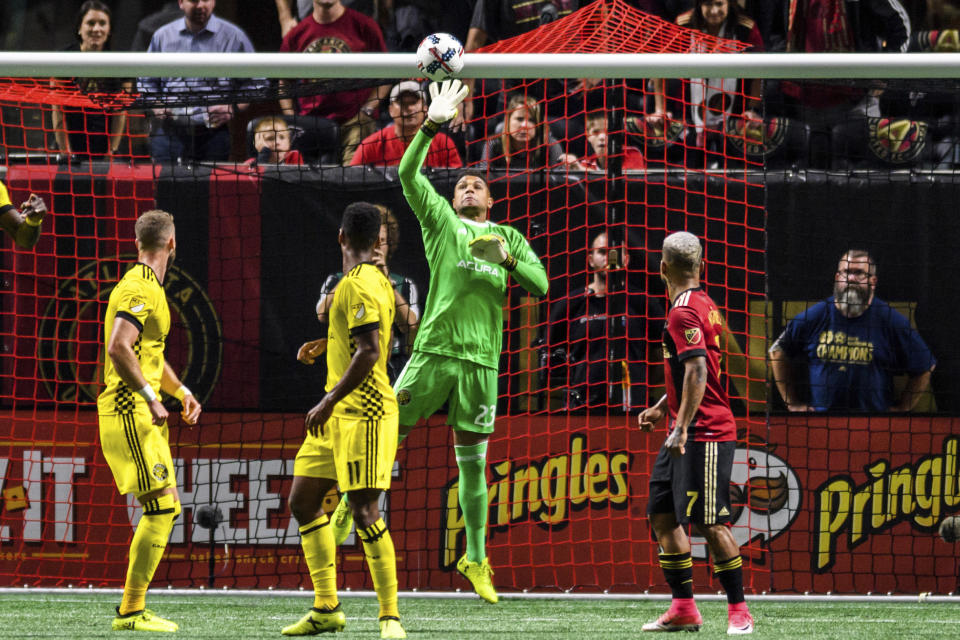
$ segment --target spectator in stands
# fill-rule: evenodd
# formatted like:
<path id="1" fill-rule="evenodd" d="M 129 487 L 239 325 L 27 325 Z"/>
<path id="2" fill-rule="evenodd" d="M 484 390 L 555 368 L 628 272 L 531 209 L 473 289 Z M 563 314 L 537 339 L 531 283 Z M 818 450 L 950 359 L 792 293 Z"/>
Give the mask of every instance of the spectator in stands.
<path id="1" fill-rule="evenodd" d="M 146 51 L 155 32 L 161 27 L 177 19 L 182 15 L 182 11 L 177 0 L 173 0 L 164 4 L 161 9 L 142 18 L 137 25 L 137 31 L 133 39 L 131 46 L 131 51 Z"/>
<path id="2" fill-rule="evenodd" d="M 647 381 L 647 363 L 660 358 L 653 348 L 659 344 L 659 330 L 665 313 L 657 298 L 635 291 L 617 293 L 612 281 L 615 276 L 624 276 L 630 255 L 624 250 L 616 263 L 609 259 L 607 233 L 601 232 L 593 239 L 588 256 L 588 270 L 593 276 L 586 288 L 554 303 L 551 308 L 549 326 L 549 346 L 551 364 L 560 368 L 552 371 L 563 376 L 567 388 L 563 408 L 570 410 L 585 406 L 594 408 L 642 406 L 646 400 L 643 396 Z"/>
<path id="3" fill-rule="evenodd" d="M 482 161 L 495 168 L 501 167 L 516 171 L 550 168 L 581 168 L 575 156 L 565 153 L 561 146 L 551 135 L 543 114 L 542 108 L 533 97 L 516 92 L 508 98 L 505 119 L 495 128 L 498 135 L 485 143 Z"/>
<path id="4" fill-rule="evenodd" d="M 532 30 L 541 25 L 569 15 L 580 7 L 580 0 L 476 0 L 468 33 L 464 46 L 465 51 L 470 52 L 487 44 L 510 38 Z M 464 84 L 469 88 L 469 93 L 458 114 L 450 124 L 452 130 L 459 130 L 464 123 L 472 119 L 475 108 L 473 98 L 477 96 L 474 79 L 465 79 Z M 528 92 L 533 95 L 561 95 L 563 84 L 558 81 L 548 82 L 549 89 L 537 89 L 531 88 Z M 482 94 L 493 94 L 501 88 L 497 81 L 486 81 Z"/>
<path id="5" fill-rule="evenodd" d="M 303 159 L 299 151 L 291 148 L 293 138 L 290 126 L 282 116 L 275 115 L 262 117 L 256 124 L 254 131 L 254 144 L 256 156 L 248 159 L 246 163 L 249 167 L 255 164 L 275 164 L 298 165 L 303 164 Z"/>
<path id="6" fill-rule="evenodd" d="M 877 265 L 868 252 L 852 248 L 841 256 L 834 279 L 834 295 L 795 317 L 769 350 L 775 383 L 789 411 L 824 411 L 905 412 L 913 409 L 927 388 L 936 362 L 930 350 L 906 317 L 875 296 L 877 281 Z M 803 398 L 793 366 L 798 361 L 805 361 L 809 370 L 809 402 Z M 906 372 L 908 379 L 900 398 L 894 399 L 893 375 Z"/>
<path id="7" fill-rule="evenodd" d="M 37 195 L 31 194 L 28 200 L 22 203 L 19 210 L 13 205 L 4 182 L 0 182 L 0 226 L 14 241 L 17 246 L 23 249 L 29 249 L 35 246 L 41 234 L 41 224 L 47 212 L 45 202 Z"/>
<path id="8" fill-rule="evenodd" d="M 409 358 L 419 324 L 420 313 L 418 288 L 412 279 L 391 271 L 388 265 L 399 244 L 399 223 L 390 209 L 381 205 L 375 205 L 381 211 L 380 247 L 374 257 L 374 262 L 388 278 L 394 288 L 396 312 L 391 340 L 393 346 L 388 366 L 388 372 L 391 381 L 395 380 Z M 326 325 L 328 321 L 328 312 L 333 300 L 333 295 L 337 285 L 344 275 L 339 271 L 328 276 L 321 289 L 321 295 L 316 306 L 319 323 Z M 327 338 L 324 337 L 304 343 L 298 351 L 297 359 L 304 364 L 311 364 L 325 351 Z"/>
<path id="9" fill-rule="evenodd" d="M 743 81 L 735 78 L 699 78 L 671 83 L 669 88 L 662 79 L 655 80 L 654 85 L 655 106 L 653 116 L 647 120 L 656 125 L 656 118 L 673 118 L 673 111 L 666 106 L 668 101 L 675 103 L 674 111 L 687 110 L 687 121 L 694 127 L 697 147 L 706 147 L 709 132 L 722 133 L 725 120 L 732 115 L 741 116 L 750 120 L 759 120 L 760 116 L 754 110 L 759 108 L 762 90 L 760 80 Z M 679 15 L 676 20 L 677 24 L 717 37 L 737 40 L 750 46 L 745 51 L 760 52 L 764 49 L 763 40 L 754 21 L 741 12 L 736 0 L 697 0 L 694 8 Z"/>
<path id="10" fill-rule="evenodd" d="M 416 6 L 416 2 L 407 2 L 403 0 L 341 0 L 344 6 L 359 12 L 375 20 L 386 37 L 389 29 L 394 26 L 396 16 L 398 21 L 404 20 L 399 14 L 405 13 L 404 9 Z M 275 0 L 281 29 L 281 37 L 285 37 L 289 31 L 313 12 L 313 0 Z M 417 39 L 405 50 L 409 51 L 419 43 L 423 36 L 444 29 L 434 29 L 421 32 L 424 35 Z M 449 13 L 453 10 L 448 5 L 436 6 L 436 13 Z M 410 14 L 410 19 L 423 21 L 423 14 L 418 11 L 414 14 Z"/>
<path id="11" fill-rule="evenodd" d="M 58 149 L 63 153 L 77 156 L 83 159 L 110 157 L 116 153 L 121 142 L 127 119 L 124 111 L 107 112 L 93 108 L 64 107 L 54 104 L 52 108 L 53 129 Z M 109 51 L 112 32 L 112 15 L 109 6 L 98 0 L 88 0 L 81 5 L 76 22 L 76 43 L 67 48 L 68 51 Z M 132 90 L 132 82 L 116 78 L 74 78 L 70 82 L 78 86 L 85 93 L 115 93 Z M 53 80 L 51 84 L 56 87 L 62 80 Z"/>
<path id="12" fill-rule="evenodd" d="M 230 153 L 230 135 L 228 125 L 236 113 L 246 109 L 247 103 L 227 104 L 225 100 L 230 93 L 242 91 L 253 92 L 261 85 L 259 80 L 168 77 L 164 78 L 140 78 L 138 83 L 140 91 L 148 101 L 175 100 L 177 95 L 197 96 L 210 93 L 212 106 L 162 107 L 155 108 L 150 136 L 151 154 L 155 161 L 174 161 L 181 159 L 196 161 L 211 161 L 226 160 Z M 253 52 L 254 48 L 245 32 L 237 26 L 214 15 L 215 0 L 178 0 L 184 16 L 156 30 L 148 48 L 148 52 Z"/>
<path id="13" fill-rule="evenodd" d="M 281 52 L 323 53 L 385 52 L 385 43 L 380 27 L 370 18 L 354 10 L 345 7 L 340 0 L 314 0 L 312 13 L 289 32 L 283 40 Z M 388 96 L 392 85 L 387 84 L 369 89 L 354 89 L 300 98 L 296 107 L 293 99 L 281 99 L 281 105 L 286 115 L 296 114 L 321 116 L 336 121 L 340 127 L 343 164 L 349 164 L 360 141 L 376 131 L 377 123 L 377 110 L 381 100 Z"/>
<path id="14" fill-rule="evenodd" d="M 587 140 L 592 151 L 590 155 L 580 159 L 579 164 L 586 170 L 607 170 L 607 114 L 602 111 L 589 113 L 586 118 L 586 130 Z M 622 170 L 629 170 L 645 169 L 646 165 L 641 151 L 635 147 L 627 145 L 622 150 Z"/>
<path id="15" fill-rule="evenodd" d="M 781 0 L 786 19 L 784 36 L 786 52 L 870 52 L 874 51 L 905 52 L 908 48 L 911 30 L 909 17 L 899 0 Z M 814 133 L 822 130 L 829 136 L 829 128 L 851 118 L 880 117 L 879 104 L 880 90 L 865 91 L 856 87 L 782 81 L 781 86 L 783 105 L 768 100 L 768 111 L 782 111 L 784 115 L 803 120 L 815 128 Z"/>
<path id="16" fill-rule="evenodd" d="M 392 124 L 363 139 L 351 160 L 352 165 L 397 166 L 404 152 L 422 125 L 426 115 L 423 92 L 418 82 L 406 80 L 394 85 L 390 92 L 388 111 L 393 120 Z M 438 132 L 435 136 L 425 164 L 431 167 L 461 167 L 463 163 L 452 139 L 444 133 Z"/>

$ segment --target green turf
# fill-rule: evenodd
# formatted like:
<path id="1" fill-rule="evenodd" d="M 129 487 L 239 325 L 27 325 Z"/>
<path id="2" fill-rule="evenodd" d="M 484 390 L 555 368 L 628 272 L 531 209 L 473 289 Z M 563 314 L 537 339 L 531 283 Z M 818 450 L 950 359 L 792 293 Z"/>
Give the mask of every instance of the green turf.
<path id="1" fill-rule="evenodd" d="M 68 639 L 122 637 L 220 638 L 234 640 L 280 638 L 280 627 L 295 621 L 309 608 L 311 597 L 196 596 L 168 595 L 148 596 L 148 607 L 180 624 L 181 630 L 178 634 L 153 634 L 109 631 L 117 595 L 77 592 L 60 594 L 0 594 L 0 638 L 63 638 Z M 503 599 L 497 606 L 475 600 L 402 597 L 400 604 L 404 624 L 410 638 L 451 639 L 501 638 L 571 640 L 639 637 L 640 624 L 656 617 L 666 605 L 664 601 Z M 757 629 L 755 638 L 835 638 L 867 640 L 958 637 L 956 631 L 960 626 L 960 609 L 954 604 L 922 604 L 882 602 L 852 603 L 792 603 L 761 601 L 751 603 Z M 376 599 L 350 596 L 342 601 L 347 615 L 347 630 L 335 638 L 378 638 Z M 726 637 L 726 604 L 714 601 L 700 604 L 705 624 L 698 637 Z"/>

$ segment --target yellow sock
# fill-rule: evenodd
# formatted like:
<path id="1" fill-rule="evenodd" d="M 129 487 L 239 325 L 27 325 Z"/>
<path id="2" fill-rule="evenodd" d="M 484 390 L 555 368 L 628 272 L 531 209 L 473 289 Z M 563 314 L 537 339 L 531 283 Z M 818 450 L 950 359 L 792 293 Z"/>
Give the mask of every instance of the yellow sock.
<path id="1" fill-rule="evenodd" d="M 366 560 L 370 571 L 380 607 L 379 618 L 390 617 L 399 619 L 395 549 L 389 532 L 382 518 L 366 528 L 356 530 L 363 544 Z"/>
<path id="2" fill-rule="evenodd" d="M 299 527 L 304 556 L 314 587 L 315 595 L 314 608 L 330 610 L 338 605 L 336 582 L 336 568 L 335 564 L 336 548 L 333 534 L 329 526 L 329 518 L 324 514 L 311 522 Z"/>
<path id="3" fill-rule="evenodd" d="M 128 570 L 119 612 L 124 615 L 145 609 L 145 595 L 165 549 L 179 505 L 172 494 L 165 494 L 154 500 L 149 501 L 143 505 L 144 513 L 137 527 L 130 546 Z"/>

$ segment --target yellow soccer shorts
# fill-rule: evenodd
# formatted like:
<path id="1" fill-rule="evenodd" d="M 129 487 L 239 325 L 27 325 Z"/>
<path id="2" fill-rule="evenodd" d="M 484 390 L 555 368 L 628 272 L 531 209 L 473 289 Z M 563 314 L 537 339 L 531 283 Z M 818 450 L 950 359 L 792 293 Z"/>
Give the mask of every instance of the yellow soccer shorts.
<path id="1" fill-rule="evenodd" d="M 361 489 L 389 489 L 394 461 L 396 454 L 398 434 L 398 417 L 395 413 L 376 419 L 367 419 L 355 417 L 333 417 L 323 426 L 323 433 L 315 437 L 308 434 L 297 454 L 294 466 L 294 475 L 315 478 L 337 479 L 341 493 Z"/>
<path id="2" fill-rule="evenodd" d="M 175 471 L 169 445 L 167 424 L 160 426 L 153 425 L 150 411 L 144 410 L 131 413 L 98 415 L 101 447 L 112 472 L 117 486 L 121 494 L 132 493 L 137 496 L 176 485 Z"/>

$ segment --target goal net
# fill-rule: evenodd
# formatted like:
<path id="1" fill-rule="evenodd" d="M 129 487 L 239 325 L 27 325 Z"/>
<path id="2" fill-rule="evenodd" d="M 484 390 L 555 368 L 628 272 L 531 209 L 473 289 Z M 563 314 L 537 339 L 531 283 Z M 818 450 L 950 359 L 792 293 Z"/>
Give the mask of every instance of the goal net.
<path id="1" fill-rule="evenodd" d="M 650 468 L 666 433 L 641 434 L 635 415 L 665 392 L 660 337 L 667 300 L 659 275 L 659 250 L 666 233 L 684 229 L 699 235 L 705 248 L 704 286 L 722 312 L 724 382 L 738 420 L 738 442 L 731 481 L 731 529 L 742 550 L 747 592 L 950 592 L 956 587 L 955 549 L 935 535 L 942 518 L 960 511 L 956 369 L 948 279 L 960 228 L 954 215 L 957 110 L 952 82 L 886 81 L 775 82 L 733 78 L 593 79 L 590 68 L 576 68 L 564 78 L 476 79 L 464 131 L 445 130 L 450 146 L 425 172 L 440 193 L 450 197 L 461 164 L 483 173 L 496 201 L 491 217 L 521 230 L 541 258 L 551 281 L 547 297 L 535 298 L 513 285 L 506 304 L 496 421 L 488 456 L 488 553 L 501 591 L 666 591 L 645 514 Z M 284 81 L 236 78 L 236 93 L 178 96 L 137 91 L 134 79 L 0 78 L 1 176 L 15 205 L 36 192 L 52 210 L 33 251 L 6 246 L 0 256 L 0 368 L 0 585 L 121 586 L 139 507 L 118 493 L 99 447 L 95 400 L 103 377 L 102 319 L 111 288 L 136 257 L 132 226 L 138 214 L 156 206 L 175 214 L 178 258 L 165 284 L 173 318 L 166 357 L 205 406 L 200 424 L 190 428 L 171 411 L 170 440 L 183 507 L 153 585 L 310 588 L 296 525 L 286 503 L 306 412 L 321 397 L 326 365 L 297 363 L 299 345 L 318 336 L 317 303 L 342 265 L 335 240 L 343 207 L 362 199 L 386 208 L 391 279 L 420 317 L 431 283 L 417 221 L 400 190 L 395 166 L 373 154 L 357 166 L 344 162 L 339 127 L 309 115 L 273 120 L 282 100 L 374 87 L 383 80 Z M 767 352 L 791 318 L 831 294 L 839 257 L 851 247 L 869 250 L 880 268 L 878 291 L 920 334 L 938 363 L 911 414 L 843 409 L 815 413 L 787 412 L 767 363 Z M 449 590 L 467 586 L 453 569 L 465 546 L 451 433 L 441 410 L 403 441 L 383 509 L 396 545 L 400 589 Z M 489 46 L 483 53 L 737 53 L 746 46 L 661 21 L 616 1 L 596 3 L 521 36 Z M 222 102 L 251 105 L 230 123 L 231 156 L 225 161 L 153 161 L 150 134 L 154 108 L 191 116 Z M 341 587 L 370 588 L 361 545 L 352 534 L 338 557 Z M 290 132 L 296 156 L 263 154 L 257 126 Z M 850 105 L 830 120 L 803 100 L 811 90 L 836 93 Z M 704 540 L 693 536 L 696 589 L 716 589 Z M 412 330 L 395 326 L 393 371 L 409 357 Z M 389 97 L 375 128 L 396 126 Z M 912 378 L 904 365 L 895 378 L 895 399 Z M 884 346 L 877 337 L 864 352 L 878 358 Z M 812 392 L 798 371 L 798 391 Z"/>

